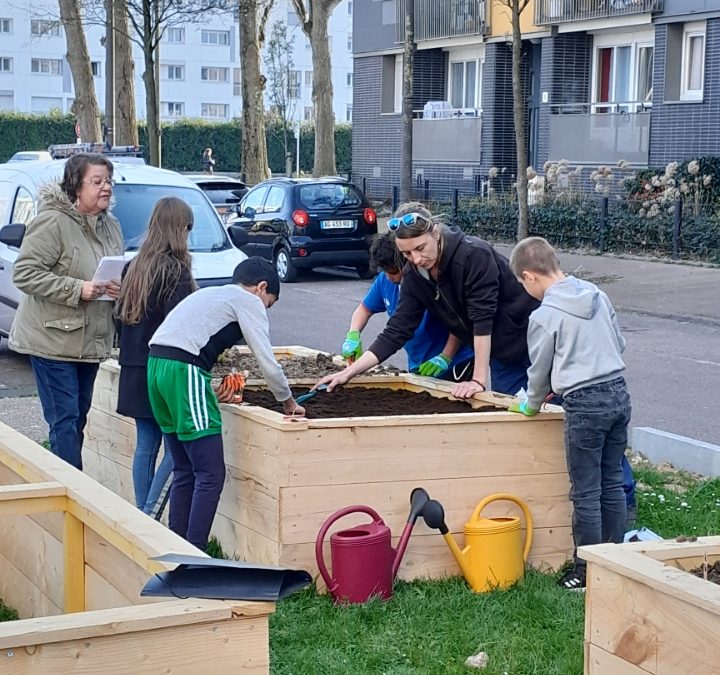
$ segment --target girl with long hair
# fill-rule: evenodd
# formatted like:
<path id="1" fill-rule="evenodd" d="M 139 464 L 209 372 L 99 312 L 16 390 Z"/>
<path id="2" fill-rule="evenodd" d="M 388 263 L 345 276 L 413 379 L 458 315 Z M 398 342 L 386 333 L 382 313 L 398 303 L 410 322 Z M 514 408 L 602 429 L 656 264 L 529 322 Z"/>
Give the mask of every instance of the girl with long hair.
<path id="1" fill-rule="evenodd" d="M 132 471 L 136 505 L 146 513 L 159 519 L 167 502 L 173 467 L 171 453 L 166 449 L 162 460 L 156 471 L 156 463 L 163 433 L 154 418 L 148 396 L 147 379 L 148 342 L 161 323 L 173 308 L 196 288 L 191 272 L 191 260 L 187 240 L 193 225 L 193 213 L 183 200 L 173 197 L 159 199 L 152 213 L 146 237 L 136 256 L 124 269 L 117 312 L 120 351 L 119 362 L 121 366 L 117 412 L 135 419 L 137 439 Z"/>

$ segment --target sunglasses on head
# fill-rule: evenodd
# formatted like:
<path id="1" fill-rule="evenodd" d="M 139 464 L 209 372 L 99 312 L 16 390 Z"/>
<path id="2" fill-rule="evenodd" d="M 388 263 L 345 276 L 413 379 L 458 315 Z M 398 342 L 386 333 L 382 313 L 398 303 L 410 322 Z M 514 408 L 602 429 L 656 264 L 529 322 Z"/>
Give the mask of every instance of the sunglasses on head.
<path id="1" fill-rule="evenodd" d="M 189 231 L 192 231 L 193 227 L 193 223 L 189 223 L 186 225 L 186 229 L 189 233 Z"/>
<path id="2" fill-rule="evenodd" d="M 417 213 L 408 213 L 402 216 L 392 218 L 388 221 L 387 226 L 390 231 L 395 231 L 402 227 L 407 227 L 415 225 L 418 221 L 427 224 L 427 219 Z"/>

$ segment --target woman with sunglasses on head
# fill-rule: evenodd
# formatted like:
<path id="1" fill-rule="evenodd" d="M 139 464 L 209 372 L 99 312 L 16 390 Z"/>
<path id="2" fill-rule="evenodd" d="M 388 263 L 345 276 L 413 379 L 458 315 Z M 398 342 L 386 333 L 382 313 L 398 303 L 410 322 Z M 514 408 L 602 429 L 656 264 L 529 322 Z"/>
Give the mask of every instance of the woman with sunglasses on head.
<path id="1" fill-rule="evenodd" d="M 30 221 L 13 269 L 13 283 L 23 294 L 9 336 L 10 349 L 29 355 L 45 419 L 49 427 L 50 451 L 81 470 L 85 426 L 99 364 L 110 355 L 114 332 L 112 315 L 114 303 L 107 301 L 118 297 L 120 281 L 100 282 L 92 280 L 102 257 L 122 254 L 124 246 L 122 233 L 118 222 L 109 212 L 113 183 L 113 164 L 103 155 L 79 153 L 66 160 L 61 181 L 44 186 L 39 190 L 39 214 Z"/>
<path id="2" fill-rule="evenodd" d="M 466 380 L 456 384 L 452 392 L 457 398 L 468 398 L 487 389 L 491 374 L 493 390 L 514 395 L 526 382 L 529 363 L 527 348 L 527 328 L 529 315 L 540 304 L 528 294 L 510 271 L 508 261 L 487 242 L 446 227 L 418 202 L 400 205 L 395 217 L 388 222 L 388 228 L 395 234 L 395 244 L 406 261 L 398 307 L 383 331 L 360 358 L 340 373 L 325 377 L 320 383 L 329 383 L 329 391 L 383 361 L 399 350 L 412 335 L 427 311 L 444 325 L 449 332 L 474 349 L 474 368 L 468 369 Z"/>
<path id="3" fill-rule="evenodd" d="M 172 457 L 166 446 L 162 461 L 156 469 L 156 463 L 163 434 L 154 417 L 148 396 L 147 369 L 150 339 L 170 311 L 196 288 L 191 273 L 191 259 L 188 247 L 188 235 L 192 228 L 193 216 L 191 209 L 183 200 L 173 197 L 159 199 L 153 210 L 145 239 L 136 256 L 124 269 L 117 311 L 120 352 L 119 357 L 120 371 L 117 413 L 134 418 L 136 426 L 136 446 L 132 470 L 136 505 L 147 514 L 159 519 L 167 502 L 173 467 Z"/>

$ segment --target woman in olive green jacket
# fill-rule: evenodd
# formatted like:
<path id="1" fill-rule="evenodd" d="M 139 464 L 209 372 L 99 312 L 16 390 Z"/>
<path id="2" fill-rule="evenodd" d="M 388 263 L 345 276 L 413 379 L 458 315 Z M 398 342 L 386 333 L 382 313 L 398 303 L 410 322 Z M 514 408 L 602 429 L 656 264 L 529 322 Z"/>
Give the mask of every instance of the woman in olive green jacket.
<path id="1" fill-rule="evenodd" d="M 28 225 L 13 272 L 13 283 L 24 293 L 10 333 L 9 344 L 14 351 L 30 355 L 45 418 L 49 426 L 51 451 L 81 470 L 83 434 L 99 363 L 108 357 L 112 346 L 114 302 L 97 300 L 103 294 L 115 299 L 119 292 L 119 282 L 104 283 L 91 281 L 102 257 L 122 254 L 124 247 L 119 223 L 107 212 L 112 194 L 112 165 L 103 155 L 77 154 L 67 161 L 61 183 L 42 187 L 39 194 L 40 205 L 38 214 Z"/>

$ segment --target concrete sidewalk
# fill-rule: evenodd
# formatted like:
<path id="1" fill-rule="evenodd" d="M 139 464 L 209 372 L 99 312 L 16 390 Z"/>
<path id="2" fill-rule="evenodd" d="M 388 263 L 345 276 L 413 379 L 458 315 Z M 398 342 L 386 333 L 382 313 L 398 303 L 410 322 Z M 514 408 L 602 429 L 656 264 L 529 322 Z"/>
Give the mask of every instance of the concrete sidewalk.
<path id="1" fill-rule="evenodd" d="M 569 273 L 579 269 L 575 274 L 600 286 L 610 297 L 617 311 L 715 325 L 720 325 L 720 268 L 704 267 L 679 263 L 671 263 L 622 258 L 609 255 L 588 255 L 561 253 L 560 258 L 563 270 Z M 498 245 L 497 249 L 509 257 L 512 247 Z"/>

